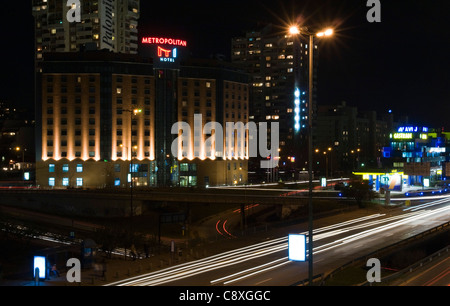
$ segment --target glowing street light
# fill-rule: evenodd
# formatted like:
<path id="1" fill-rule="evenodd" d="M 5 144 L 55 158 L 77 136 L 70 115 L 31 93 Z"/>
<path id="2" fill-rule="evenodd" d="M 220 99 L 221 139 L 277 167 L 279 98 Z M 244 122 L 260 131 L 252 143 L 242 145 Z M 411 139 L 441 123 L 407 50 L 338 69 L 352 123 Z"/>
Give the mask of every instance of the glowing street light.
<path id="1" fill-rule="evenodd" d="M 332 36 L 334 34 L 334 30 L 332 29 L 326 29 L 325 31 L 317 33 L 317 35 L 316 33 L 317 37 Z"/>
<path id="2" fill-rule="evenodd" d="M 308 204 L 309 218 L 308 243 L 308 256 L 309 284 L 312 285 L 313 277 L 313 207 L 312 202 L 313 182 L 313 171 L 312 167 L 313 161 L 313 148 L 312 137 L 313 135 L 312 130 L 313 126 L 312 122 L 313 114 L 313 65 L 314 43 L 314 38 L 319 36 L 319 38 L 332 36 L 334 32 L 331 28 L 317 33 L 310 32 L 306 27 L 299 28 L 296 24 L 289 27 L 288 31 L 290 35 L 305 35 L 309 36 L 309 99 L 308 106 L 309 110 L 308 115 L 308 146 L 309 156 L 308 160 L 309 184 L 309 199 Z"/>
<path id="3" fill-rule="evenodd" d="M 289 33 L 292 35 L 296 35 L 300 34 L 300 28 L 299 30 L 298 26 L 294 26 L 296 25 L 292 26 L 289 29 Z"/>

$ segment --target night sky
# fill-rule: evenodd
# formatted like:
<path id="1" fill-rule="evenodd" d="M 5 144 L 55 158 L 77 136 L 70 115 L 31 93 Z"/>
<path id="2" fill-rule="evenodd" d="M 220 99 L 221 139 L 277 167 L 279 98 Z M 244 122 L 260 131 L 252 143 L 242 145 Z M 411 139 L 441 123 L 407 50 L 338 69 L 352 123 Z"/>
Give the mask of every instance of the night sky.
<path id="1" fill-rule="evenodd" d="M 139 22 L 139 36 L 164 35 L 188 40 L 192 55 L 198 57 L 208 57 L 212 54 L 224 54 L 228 60 L 230 56 L 231 37 L 243 35 L 246 31 L 255 29 L 270 22 L 281 31 L 292 21 L 300 21 L 312 27 L 320 28 L 330 25 L 335 27 L 336 35 L 331 39 L 320 42 L 319 77 L 319 104 L 335 104 L 344 101 L 363 110 L 374 110 L 381 113 L 392 109 L 396 119 L 402 116 L 408 116 L 411 124 L 450 129 L 450 4 L 448 0 L 381 0 L 381 23 L 369 23 L 366 18 L 367 11 L 366 0 L 251 0 L 167 1 L 141 0 L 141 18 Z M 30 1 L 20 0 L 2 2 L 0 36 L 2 40 L 1 56 L 2 62 L 0 99 L 12 101 L 20 106 L 33 106 L 33 53 L 34 45 L 33 20 Z"/>

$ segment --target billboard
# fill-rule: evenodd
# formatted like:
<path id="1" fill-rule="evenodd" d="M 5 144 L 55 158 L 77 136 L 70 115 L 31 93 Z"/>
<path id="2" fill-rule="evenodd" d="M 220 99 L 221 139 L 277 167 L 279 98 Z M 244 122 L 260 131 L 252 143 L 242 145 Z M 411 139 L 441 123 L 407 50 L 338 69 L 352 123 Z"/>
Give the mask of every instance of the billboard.
<path id="1" fill-rule="evenodd" d="M 306 237 L 305 235 L 297 234 L 290 234 L 288 237 L 288 257 L 290 261 L 298 261 L 302 262 L 306 261 Z"/>
<path id="2" fill-rule="evenodd" d="M 46 277 L 46 258 L 43 256 L 34 256 L 33 263 L 33 277 L 36 278 L 36 270 L 37 268 L 39 273 L 38 277 L 41 279 L 45 279 Z"/>
<path id="3" fill-rule="evenodd" d="M 390 191 L 402 191 L 402 175 L 398 174 L 388 174 L 384 175 L 380 175 L 380 187 Z"/>
<path id="4" fill-rule="evenodd" d="M 115 18 L 116 0 L 101 0 L 99 3 L 100 27 L 100 49 L 106 49 L 111 51 L 115 51 L 116 49 L 115 41 L 114 37 L 116 32 L 115 28 L 116 26 Z"/>

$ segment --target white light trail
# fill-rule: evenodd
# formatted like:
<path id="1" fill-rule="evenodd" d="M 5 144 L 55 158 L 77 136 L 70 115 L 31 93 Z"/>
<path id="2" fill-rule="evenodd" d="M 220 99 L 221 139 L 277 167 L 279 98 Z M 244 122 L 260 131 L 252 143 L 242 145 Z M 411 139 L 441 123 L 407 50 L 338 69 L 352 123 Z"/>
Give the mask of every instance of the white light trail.
<path id="1" fill-rule="evenodd" d="M 150 273 L 109 284 L 106 286 L 155 286 L 176 281 L 200 274 L 243 263 L 258 258 L 285 251 L 288 247 L 287 243 L 288 237 L 281 237 L 212 256 Z M 371 236 L 386 230 L 390 229 L 437 214 L 446 213 L 450 210 L 450 206 L 447 206 L 433 210 L 425 210 L 425 208 L 444 203 L 441 199 L 433 202 L 415 206 L 416 209 L 404 214 L 388 217 L 383 214 L 376 214 L 354 219 L 314 230 L 314 241 L 330 238 L 351 231 L 360 230 L 377 225 L 377 227 L 370 229 L 341 238 L 314 248 L 314 254 L 319 253 L 329 250 L 338 246 Z M 286 256 L 263 264 L 223 277 L 211 281 L 211 284 L 215 284 L 220 283 L 226 280 L 225 285 L 290 263 Z"/>

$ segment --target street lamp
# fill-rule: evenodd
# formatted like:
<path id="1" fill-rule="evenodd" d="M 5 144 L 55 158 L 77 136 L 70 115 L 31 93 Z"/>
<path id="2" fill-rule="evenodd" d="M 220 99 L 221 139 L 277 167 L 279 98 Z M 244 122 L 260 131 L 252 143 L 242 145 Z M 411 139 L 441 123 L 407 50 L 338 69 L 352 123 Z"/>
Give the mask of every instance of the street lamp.
<path id="1" fill-rule="evenodd" d="M 294 25 L 289 28 L 289 33 L 292 35 L 305 35 L 309 36 L 309 95 L 308 110 L 309 110 L 308 117 L 308 147 L 309 155 L 308 153 L 309 191 L 309 201 L 308 205 L 309 209 L 308 234 L 308 255 L 309 284 L 312 285 L 313 277 L 313 207 L 312 203 L 313 179 L 312 167 L 313 159 L 313 148 L 312 137 L 313 135 L 312 130 L 313 126 L 312 122 L 313 114 L 313 78 L 314 74 L 313 65 L 314 43 L 314 37 L 316 36 L 320 38 L 332 36 L 334 32 L 331 28 L 317 33 L 310 32 L 307 27 L 300 28 Z"/>
<path id="2" fill-rule="evenodd" d="M 19 147 L 17 147 L 15 148 L 16 152 L 20 152 L 21 150 L 22 154 L 22 162 L 21 166 L 19 162 L 20 168 L 22 171 L 22 180 L 26 181 L 25 180 L 25 167 L 24 156 L 26 149 Z"/>
<path id="3" fill-rule="evenodd" d="M 132 129 L 133 131 L 133 115 L 135 116 L 141 113 L 142 113 L 142 109 L 133 109 L 131 110 L 127 109 L 122 110 L 130 113 L 130 147 L 131 151 L 130 162 L 130 220 L 133 216 L 133 171 L 134 173 L 133 164 L 133 149 L 136 149 L 136 153 L 137 151 L 137 146 L 133 146 L 133 142 L 132 140 L 133 134 Z M 124 147 L 126 148 L 128 153 L 128 147 Z M 122 143 L 120 146 L 123 147 Z"/>

